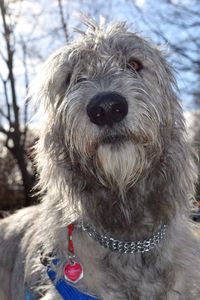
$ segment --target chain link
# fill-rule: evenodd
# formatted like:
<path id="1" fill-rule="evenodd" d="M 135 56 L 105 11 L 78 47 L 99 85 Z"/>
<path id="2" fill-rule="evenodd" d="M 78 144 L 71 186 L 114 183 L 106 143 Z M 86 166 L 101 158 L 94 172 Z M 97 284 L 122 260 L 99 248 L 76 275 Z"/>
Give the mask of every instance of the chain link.
<path id="1" fill-rule="evenodd" d="M 151 238 L 143 240 L 144 241 L 121 241 L 105 235 L 99 233 L 89 224 L 85 224 L 82 222 L 79 227 L 85 232 L 87 232 L 89 236 L 100 243 L 103 247 L 108 248 L 112 251 L 116 252 L 125 253 L 142 253 L 147 252 L 154 248 L 155 246 L 159 244 L 162 239 L 164 238 L 166 230 L 166 225 L 162 225 L 158 232 L 155 233 Z"/>

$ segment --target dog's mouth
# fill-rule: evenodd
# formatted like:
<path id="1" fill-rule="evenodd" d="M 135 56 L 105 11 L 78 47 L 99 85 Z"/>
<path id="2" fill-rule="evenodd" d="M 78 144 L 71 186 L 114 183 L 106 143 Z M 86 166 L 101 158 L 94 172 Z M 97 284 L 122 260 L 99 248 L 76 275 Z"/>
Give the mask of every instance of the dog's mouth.
<path id="1" fill-rule="evenodd" d="M 140 135 L 128 134 L 106 134 L 101 137 L 99 141 L 100 141 L 100 144 L 109 144 L 119 146 L 127 142 L 131 142 L 136 145 L 141 145 L 144 147 L 146 147 L 152 143 L 151 139 L 149 137 Z"/>
<path id="2" fill-rule="evenodd" d="M 120 134 L 115 134 L 113 135 L 107 135 L 103 137 L 102 136 L 101 143 L 104 144 L 108 144 L 119 145 L 131 139 L 127 136 Z"/>

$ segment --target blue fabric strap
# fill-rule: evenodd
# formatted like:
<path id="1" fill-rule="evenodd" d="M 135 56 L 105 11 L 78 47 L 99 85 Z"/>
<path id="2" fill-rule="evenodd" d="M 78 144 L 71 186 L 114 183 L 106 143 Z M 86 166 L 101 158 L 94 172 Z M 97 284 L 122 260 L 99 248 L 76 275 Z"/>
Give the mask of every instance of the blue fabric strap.
<path id="1" fill-rule="evenodd" d="M 72 286 L 67 283 L 64 278 L 62 278 L 56 281 L 56 272 L 49 267 L 48 266 L 47 273 L 49 277 L 53 283 L 56 289 L 62 297 L 65 300 L 98 300 L 98 299 L 94 297 L 83 293 L 79 291 L 79 290 Z M 30 290 L 31 289 L 26 289 L 25 294 L 25 300 L 36 300 L 39 298 L 36 298 Z"/>
<path id="2" fill-rule="evenodd" d="M 46 265 L 47 269 L 47 273 L 50 280 L 51 280 L 59 294 L 61 295 L 64 300 L 98 300 L 98 298 L 89 295 L 81 292 L 76 288 L 72 285 L 67 282 L 64 278 L 64 276 L 58 279 L 56 277 L 57 273 L 56 275 L 55 267 L 60 263 L 60 259 L 58 259 L 54 258 L 50 263 Z M 26 288 L 25 293 L 25 300 L 36 300 L 40 298 L 34 296 L 36 295 L 28 288 Z"/>
<path id="3" fill-rule="evenodd" d="M 47 268 L 47 273 L 49 277 L 53 283 L 56 289 L 63 298 L 65 300 L 98 300 L 97 298 L 86 294 L 81 292 L 76 288 L 69 284 L 64 278 L 56 279 L 56 273 L 49 265 Z"/>

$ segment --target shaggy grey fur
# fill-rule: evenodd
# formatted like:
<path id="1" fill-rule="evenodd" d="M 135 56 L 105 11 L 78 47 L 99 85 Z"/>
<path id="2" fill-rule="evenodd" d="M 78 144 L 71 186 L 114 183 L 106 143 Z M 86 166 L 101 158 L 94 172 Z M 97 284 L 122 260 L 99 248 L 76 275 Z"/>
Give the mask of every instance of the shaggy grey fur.
<path id="1" fill-rule="evenodd" d="M 167 224 L 166 237 L 157 247 L 146 253 L 126 254 L 115 253 L 102 247 L 79 229 L 75 229 L 74 236 L 75 252 L 84 269 L 84 277 L 77 285 L 78 289 L 97 296 L 101 300 L 159 300 L 187 300 L 200 298 L 200 247 L 195 238 L 192 225 L 187 221 L 188 203 L 194 192 L 194 184 L 196 176 L 191 150 L 186 137 L 182 110 L 176 96 L 176 86 L 172 71 L 160 50 L 135 33 L 129 32 L 125 24 L 117 24 L 101 29 L 90 20 L 88 29 L 80 39 L 62 48 L 49 58 L 30 89 L 30 95 L 37 104 L 43 103 L 45 111 L 44 122 L 36 149 L 36 159 L 39 175 L 39 185 L 43 199 L 39 205 L 19 211 L 1 222 L 0 241 L 0 300 L 23 300 L 25 285 L 29 286 L 43 300 L 52 300 L 61 299 L 47 277 L 45 268 L 40 262 L 40 253 L 41 247 L 47 253 L 53 250 L 63 261 L 67 256 L 67 224 L 82 219 L 93 225 L 99 232 L 106 233 L 121 240 L 140 240 L 151 237 L 161 224 Z M 124 96 L 128 104 L 128 113 L 122 121 L 113 125 L 100 127 L 91 122 L 86 112 L 86 107 L 93 96 L 106 91 L 116 92 Z M 141 67 L 138 71 L 130 66 L 133 60 L 140 61 Z"/>

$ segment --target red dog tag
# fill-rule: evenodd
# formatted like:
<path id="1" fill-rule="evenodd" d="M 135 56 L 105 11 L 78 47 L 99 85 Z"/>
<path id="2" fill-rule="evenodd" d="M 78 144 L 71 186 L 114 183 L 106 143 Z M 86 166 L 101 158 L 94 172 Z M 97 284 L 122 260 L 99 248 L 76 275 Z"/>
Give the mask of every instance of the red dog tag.
<path id="1" fill-rule="evenodd" d="M 66 280 L 75 284 L 76 283 L 81 279 L 83 278 L 83 269 L 82 265 L 78 262 L 73 260 L 68 260 L 65 266 L 64 271 L 64 276 Z"/>

